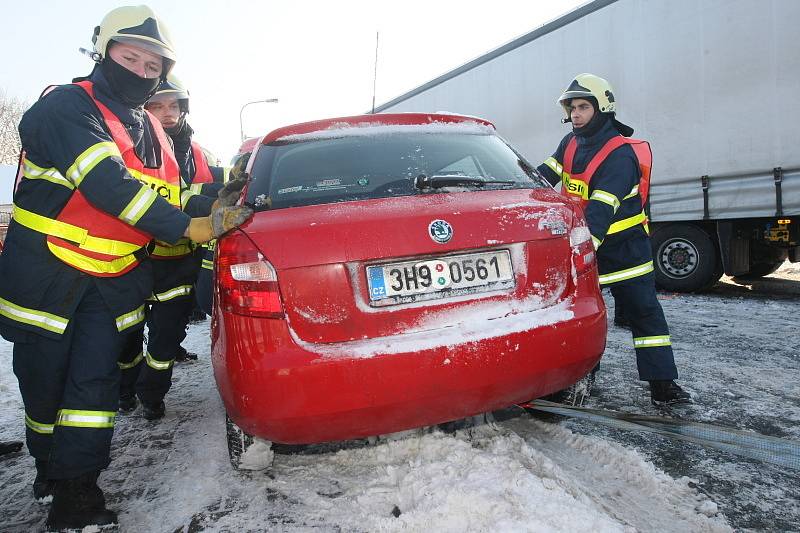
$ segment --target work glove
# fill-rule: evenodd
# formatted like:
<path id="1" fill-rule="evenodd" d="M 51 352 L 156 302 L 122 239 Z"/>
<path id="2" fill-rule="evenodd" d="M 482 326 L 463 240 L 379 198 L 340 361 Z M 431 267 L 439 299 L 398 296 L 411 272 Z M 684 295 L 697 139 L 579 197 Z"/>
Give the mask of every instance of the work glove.
<path id="1" fill-rule="evenodd" d="M 251 218 L 254 212 L 253 209 L 247 206 L 225 206 L 214 209 L 209 217 L 204 217 L 192 218 L 184 234 L 184 236 L 197 243 L 204 243 L 216 238 L 239 226 Z"/>
<path id="2" fill-rule="evenodd" d="M 214 207 L 223 207 L 235 205 L 241 194 L 242 190 L 248 181 L 243 178 L 238 178 L 226 183 L 224 187 L 218 191 L 218 201 L 214 203 Z"/>
<path id="3" fill-rule="evenodd" d="M 242 155 L 238 158 L 233 166 L 230 171 L 230 180 L 245 179 L 247 178 L 246 168 L 251 154 L 251 151 Z"/>
<path id="4" fill-rule="evenodd" d="M 210 215 L 207 217 L 192 218 L 184 234 L 184 236 L 197 243 L 206 243 L 214 238 Z"/>
<path id="5" fill-rule="evenodd" d="M 223 206 L 213 210 L 209 218 L 214 239 L 218 238 L 228 232 L 240 226 L 252 217 L 254 213 L 253 209 L 247 206 L 242 205 L 238 206 Z"/>

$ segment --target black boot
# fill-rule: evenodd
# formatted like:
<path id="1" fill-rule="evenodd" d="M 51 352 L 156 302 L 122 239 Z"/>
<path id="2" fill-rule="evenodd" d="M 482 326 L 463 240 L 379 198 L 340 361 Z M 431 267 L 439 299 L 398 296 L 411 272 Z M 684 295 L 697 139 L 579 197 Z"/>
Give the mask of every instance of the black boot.
<path id="1" fill-rule="evenodd" d="M 190 315 L 189 319 L 189 323 L 197 323 L 205 321 L 207 317 L 206 313 L 197 307 L 195 307 Z"/>
<path id="2" fill-rule="evenodd" d="M 192 361 L 197 360 L 198 356 L 196 353 L 187 351 L 184 347 L 180 346 L 176 354 L 175 359 L 176 362 L 181 362 Z"/>
<path id="3" fill-rule="evenodd" d="M 54 493 L 55 481 L 51 479 L 48 479 L 47 474 L 48 465 L 47 461 L 41 460 L 36 460 L 35 462 L 37 474 L 33 483 L 33 490 L 34 498 L 37 502 L 44 503 L 51 501 Z"/>
<path id="4" fill-rule="evenodd" d="M 123 395 L 120 395 L 118 406 L 118 411 L 122 414 L 128 414 L 132 412 L 137 408 L 138 402 L 135 394 L 127 394 Z"/>
<path id="5" fill-rule="evenodd" d="M 681 404 L 692 403 L 691 395 L 685 391 L 672 380 L 654 380 L 650 382 L 651 400 L 654 405 L 659 406 Z"/>
<path id="6" fill-rule="evenodd" d="M 142 415 L 145 419 L 150 420 L 157 420 L 163 418 L 165 414 L 165 405 L 163 401 L 157 402 L 155 403 L 142 401 Z"/>
<path id="7" fill-rule="evenodd" d="M 53 530 L 81 529 L 90 525 L 104 526 L 117 523 L 117 514 L 105 508 L 105 498 L 96 481 L 99 472 L 91 472 L 76 478 L 56 480 L 55 491 L 52 504 L 46 522 L 48 529 Z"/>

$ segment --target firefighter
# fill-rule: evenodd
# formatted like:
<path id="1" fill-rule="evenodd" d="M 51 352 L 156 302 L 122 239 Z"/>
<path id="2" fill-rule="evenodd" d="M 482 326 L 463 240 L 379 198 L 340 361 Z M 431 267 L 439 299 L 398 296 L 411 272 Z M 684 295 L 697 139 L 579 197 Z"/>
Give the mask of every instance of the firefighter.
<path id="1" fill-rule="evenodd" d="M 0 334 L 13 344 L 13 363 L 25 409 L 26 444 L 36 463 L 35 498 L 53 498 L 46 523 L 51 530 L 117 523 L 116 514 L 107 508 L 97 475 L 110 464 L 109 452 L 117 408 L 120 375 L 117 362 L 126 334 L 143 325 L 143 302 L 153 291 L 152 265 L 146 258 L 153 238 L 173 244 L 185 237 L 205 242 L 243 223 L 253 212 L 245 207 L 219 207 L 210 216 L 192 218 L 180 210 L 179 169 L 160 125 L 144 115 L 141 108 L 175 62 L 175 51 L 165 26 L 147 6 L 115 8 L 105 16 L 93 34 L 95 66 L 89 76 L 50 90 L 24 114 L 19 125 L 22 153 L 11 222 L 0 261 Z"/>
<path id="2" fill-rule="evenodd" d="M 193 131 L 187 120 L 189 109 L 189 92 L 173 73 L 168 78 L 167 82 L 147 104 L 147 108 L 157 116 L 173 141 L 177 159 L 181 161 L 182 175 L 194 192 L 208 196 L 216 197 L 223 186 L 232 178 L 237 179 L 244 174 L 238 169 L 210 165 L 202 147 L 192 139 Z M 196 312 L 203 316 L 211 314 L 211 276 L 215 244 L 215 240 L 202 245 L 198 251 L 198 276 L 195 284 Z M 236 186 L 243 185 L 245 181 L 238 181 Z M 185 351 L 180 350 L 178 357 Z M 192 358 L 190 353 L 187 358 Z"/>
<path id="3" fill-rule="evenodd" d="M 150 256 L 153 260 L 154 290 L 149 300 L 147 316 L 148 340 L 146 349 L 142 351 L 143 331 L 139 330 L 131 334 L 121 355 L 119 365 L 122 371 L 119 410 L 124 413 L 133 411 L 137 405 L 137 395 L 142 404 L 141 415 L 148 420 L 161 419 L 165 413 L 164 398 L 171 386 L 173 364 L 183 355 L 184 361 L 189 353 L 180 344 L 185 338 L 188 319 L 195 302 L 193 289 L 202 256 L 201 249 L 187 240 L 175 246 L 158 243 Z M 144 106 L 160 123 L 170 137 L 181 172 L 182 184 L 190 184 L 194 178 L 198 183 L 182 193 L 182 203 L 185 211 L 194 216 L 201 216 L 209 213 L 215 200 L 219 206 L 218 194 L 230 204 L 237 198 L 243 182 L 230 182 L 226 189 L 215 183 L 204 157 L 195 163 L 197 157 L 192 151 L 202 154 L 198 146 L 191 143 L 191 129 L 185 119 L 185 114 L 188 110 L 188 93 L 171 73 Z"/>
<path id="4" fill-rule="evenodd" d="M 572 131 L 564 137 L 552 157 L 548 158 L 538 169 L 554 186 L 560 186 L 565 194 L 582 205 L 596 251 L 601 286 L 609 288 L 616 301 L 621 303 L 631 328 L 640 379 L 649 382 L 652 403 L 658 406 L 690 402 L 690 395 L 674 382 L 678 375 L 674 360 L 668 326 L 655 291 L 654 270 L 646 215 L 643 209 L 649 184 L 650 148 L 646 142 L 629 139 L 634 130 L 616 119 L 616 103 L 612 88 L 606 80 L 591 74 L 579 74 L 569 85 L 558 100 L 566 115 L 562 122 L 572 122 Z"/>

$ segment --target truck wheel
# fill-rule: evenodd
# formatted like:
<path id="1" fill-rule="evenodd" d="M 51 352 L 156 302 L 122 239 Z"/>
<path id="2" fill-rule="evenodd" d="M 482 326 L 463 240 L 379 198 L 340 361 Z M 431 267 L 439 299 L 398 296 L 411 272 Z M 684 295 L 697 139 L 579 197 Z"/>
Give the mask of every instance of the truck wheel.
<path id="1" fill-rule="evenodd" d="M 749 280 L 760 278 L 773 273 L 783 265 L 784 260 L 768 262 L 759 262 L 751 264 L 750 269 L 746 274 L 736 276 L 736 279 Z"/>
<path id="2" fill-rule="evenodd" d="M 708 289 L 719 280 L 722 274 L 721 263 L 716 249 L 709 235 L 699 227 L 683 224 L 672 224 L 659 228 L 652 237 L 651 242 L 653 251 L 656 283 L 662 289 L 677 292 L 692 292 Z"/>
<path id="3" fill-rule="evenodd" d="M 227 442 L 230 461 L 234 469 L 239 470 L 261 470 L 269 467 L 272 461 L 273 454 L 270 448 L 271 443 L 254 437 L 246 433 L 226 415 L 226 426 Z M 244 461 L 244 454 L 253 446 L 258 446 L 264 450 L 258 450 L 255 460 Z"/>

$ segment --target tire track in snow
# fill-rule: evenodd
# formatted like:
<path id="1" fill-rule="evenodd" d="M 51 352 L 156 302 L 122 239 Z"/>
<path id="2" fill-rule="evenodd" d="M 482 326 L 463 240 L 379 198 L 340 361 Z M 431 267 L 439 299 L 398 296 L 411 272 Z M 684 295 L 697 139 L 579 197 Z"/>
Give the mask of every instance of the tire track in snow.
<path id="1" fill-rule="evenodd" d="M 559 469 L 559 477 L 568 482 L 570 490 L 591 500 L 613 517 L 636 531 L 719 532 L 733 531 L 719 512 L 716 504 L 695 490 L 693 481 L 687 478 L 674 479 L 659 470 L 637 453 L 621 446 L 598 438 L 579 435 L 557 424 L 542 422 L 526 415 L 517 419 L 506 421 L 501 426 L 513 431 L 538 453 L 545 457 Z"/>

